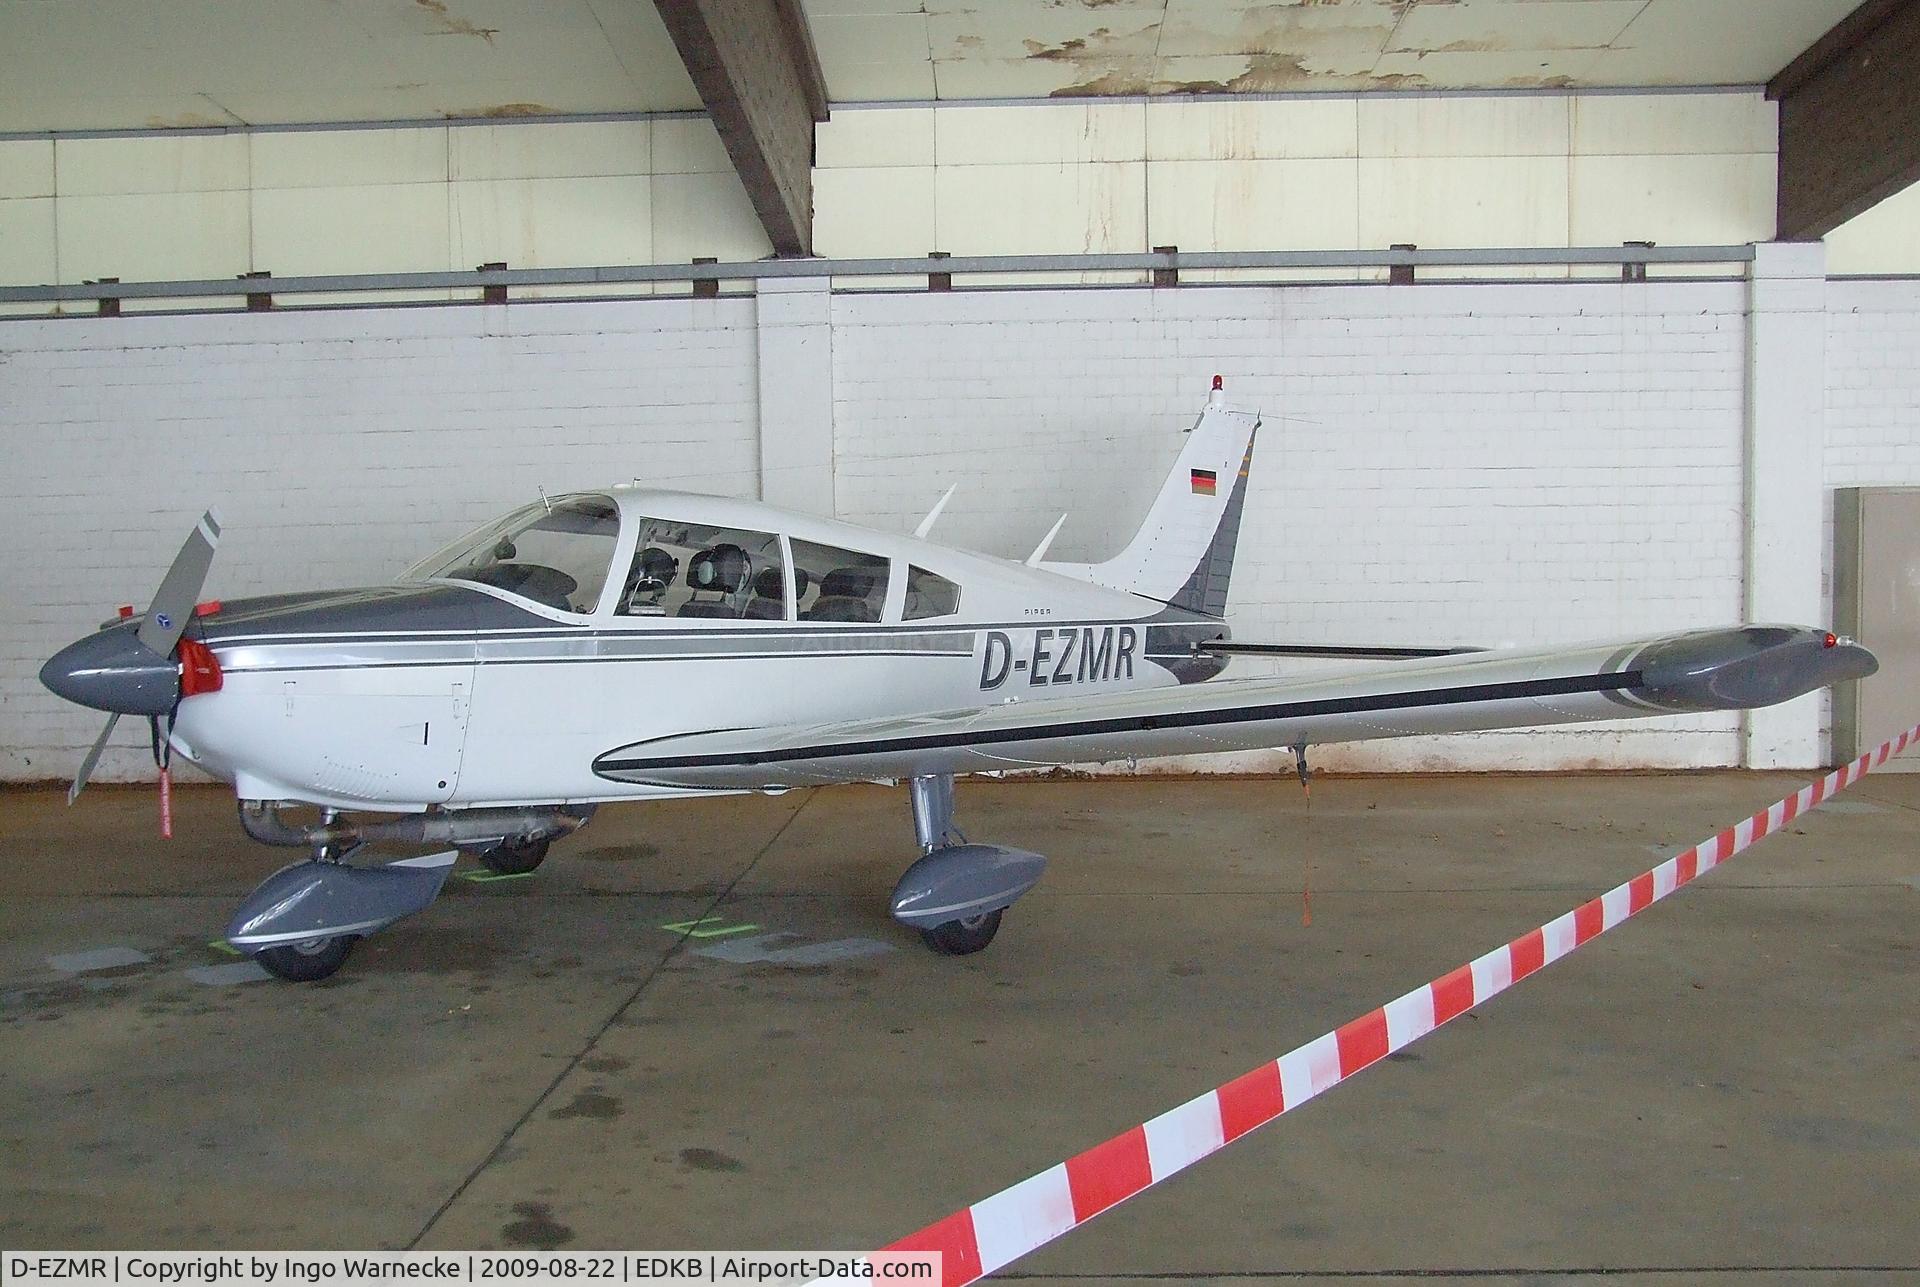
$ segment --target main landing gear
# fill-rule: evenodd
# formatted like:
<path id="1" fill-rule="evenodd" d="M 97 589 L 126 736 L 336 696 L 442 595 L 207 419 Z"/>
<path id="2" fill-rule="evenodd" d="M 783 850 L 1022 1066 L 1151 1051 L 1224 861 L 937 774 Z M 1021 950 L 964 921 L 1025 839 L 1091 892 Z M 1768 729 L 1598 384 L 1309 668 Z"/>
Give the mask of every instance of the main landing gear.
<path id="1" fill-rule="evenodd" d="M 890 909 L 896 920 L 917 929 L 932 949 L 946 955 L 967 955 L 984 949 L 997 934 L 1005 909 L 1036 885 L 1045 867 L 1046 858 L 1036 853 L 990 845 L 970 844 L 953 824 L 954 780 L 951 774 L 917 776 L 909 781 L 916 835 L 923 856 L 902 875 L 891 896 Z"/>
<path id="2" fill-rule="evenodd" d="M 494 874 L 503 876 L 529 874 L 539 867 L 548 854 L 552 838 L 540 837 L 532 840 L 504 842 L 477 852 L 476 858 Z"/>

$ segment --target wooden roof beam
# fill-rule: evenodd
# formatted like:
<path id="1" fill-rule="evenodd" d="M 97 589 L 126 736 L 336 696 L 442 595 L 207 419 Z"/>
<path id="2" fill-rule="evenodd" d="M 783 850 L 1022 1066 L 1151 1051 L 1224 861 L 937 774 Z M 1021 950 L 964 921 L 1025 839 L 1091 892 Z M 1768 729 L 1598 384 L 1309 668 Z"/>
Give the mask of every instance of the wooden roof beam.
<path id="1" fill-rule="evenodd" d="M 815 124 L 829 119 L 824 77 L 799 0 L 655 0 L 663 21 L 712 119 L 777 254 L 800 257 L 812 253 L 812 168 Z"/>
<path id="2" fill-rule="evenodd" d="M 1920 178 L 1920 0 L 1868 0 L 1784 69 L 1767 87 L 1767 96 L 1779 102 L 1777 237 L 1784 240 L 1816 239 Z"/>

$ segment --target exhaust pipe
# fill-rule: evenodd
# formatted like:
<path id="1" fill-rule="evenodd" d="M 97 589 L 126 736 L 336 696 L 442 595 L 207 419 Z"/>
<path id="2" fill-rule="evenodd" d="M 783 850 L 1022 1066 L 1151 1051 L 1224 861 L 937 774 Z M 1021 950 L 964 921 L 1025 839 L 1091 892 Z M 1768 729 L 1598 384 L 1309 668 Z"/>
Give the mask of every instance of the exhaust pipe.
<path id="1" fill-rule="evenodd" d="M 242 828 L 253 840 L 275 847 L 344 849 L 360 843 L 384 842 L 411 845 L 449 844 L 462 848 L 485 847 L 505 841 L 529 842 L 566 836 L 584 826 L 597 807 L 590 804 L 548 808 L 494 808 L 422 813 L 382 822 L 355 822 L 340 818 L 308 826 L 290 824 L 281 817 L 282 801 L 240 800 L 238 812 Z"/>

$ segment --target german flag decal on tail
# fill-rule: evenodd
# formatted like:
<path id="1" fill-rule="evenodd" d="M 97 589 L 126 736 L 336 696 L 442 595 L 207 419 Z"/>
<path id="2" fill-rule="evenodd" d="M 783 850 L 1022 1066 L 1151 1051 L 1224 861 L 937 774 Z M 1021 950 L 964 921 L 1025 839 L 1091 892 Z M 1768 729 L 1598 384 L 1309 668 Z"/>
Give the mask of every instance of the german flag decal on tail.
<path id="1" fill-rule="evenodd" d="M 1191 490 L 1195 494 L 1213 497 L 1216 493 L 1217 474 L 1213 470 L 1191 469 Z"/>

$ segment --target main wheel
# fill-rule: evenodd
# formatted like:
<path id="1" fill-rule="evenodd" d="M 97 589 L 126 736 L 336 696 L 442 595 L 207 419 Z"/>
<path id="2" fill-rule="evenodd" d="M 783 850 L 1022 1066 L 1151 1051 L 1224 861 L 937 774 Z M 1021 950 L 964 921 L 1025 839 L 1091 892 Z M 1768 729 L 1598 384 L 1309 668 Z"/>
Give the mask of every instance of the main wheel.
<path id="1" fill-rule="evenodd" d="M 937 952 L 948 955 L 967 955 L 983 950 L 993 940 L 1001 923 L 1004 908 L 977 916 L 948 922 L 920 931 L 927 944 Z"/>
<path id="2" fill-rule="evenodd" d="M 321 980 L 335 973 L 345 961 L 358 937 L 353 935 L 318 938 L 262 949 L 252 958 L 270 973 L 284 980 L 295 982 L 308 982 Z"/>
<path id="3" fill-rule="evenodd" d="M 480 852 L 478 856 L 481 862 L 496 875 L 518 875 L 532 872 L 542 864 L 550 849 L 550 838 L 543 838 L 529 842 L 508 842 Z"/>

